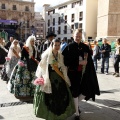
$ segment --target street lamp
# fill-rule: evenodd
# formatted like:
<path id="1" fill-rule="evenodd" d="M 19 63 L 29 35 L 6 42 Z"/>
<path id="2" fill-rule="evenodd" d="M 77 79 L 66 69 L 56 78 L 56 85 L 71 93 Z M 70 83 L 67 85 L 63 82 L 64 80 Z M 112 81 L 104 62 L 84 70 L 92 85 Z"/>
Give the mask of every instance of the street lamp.
<path id="1" fill-rule="evenodd" d="M 25 21 L 25 41 L 27 38 L 27 21 Z"/>

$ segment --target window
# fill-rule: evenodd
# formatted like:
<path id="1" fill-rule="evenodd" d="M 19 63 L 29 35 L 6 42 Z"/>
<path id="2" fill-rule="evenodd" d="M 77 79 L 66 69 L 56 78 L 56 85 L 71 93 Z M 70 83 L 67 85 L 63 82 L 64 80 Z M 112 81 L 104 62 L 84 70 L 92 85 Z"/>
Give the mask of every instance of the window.
<path id="1" fill-rule="evenodd" d="M 71 17 L 71 22 L 74 22 L 75 15 L 73 13 Z"/>
<path id="2" fill-rule="evenodd" d="M 53 15 L 55 12 L 55 8 L 53 11 Z"/>
<path id="3" fill-rule="evenodd" d="M 59 17 L 58 20 L 58 25 L 62 24 L 61 23 L 61 17 Z"/>
<path id="4" fill-rule="evenodd" d="M 73 2 L 71 6 L 73 9 L 75 6 L 75 4 Z"/>
<path id="5" fill-rule="evenodd" d="M 52 32 L 52 27 L 50 27 L 50 32 Z"/>
<path id="6" fill-rule="evenodd" d="M 48 32 L 46 33 L 49 33 L 50 32 L 50 28 L 48 28 Z"/>
<path id="7" fill-rule="evenodd" d="M 75 2 L 71 4 L 72 9 L 73 8 L 77 5 L 82 5 L 83 4 L 83 0 L 81 0 L 76 2 Z"/>
<path id="8" fill-rule="evenodd" d="M 71 33 L 73 33 L 74 28 L 74 24 L 72 25 L 71 26 Z"/>
<path id="9" fill-rule="evenodd" d="M 56 13 L 55 12 L 55 8 L 54 10 L 48 11 L 48 15 Z"/>
<path id="10" fill-rule="evenodd" d="M 75 29 L 79 28 L 78 27 L 78 23 L 73 24 L 75 25 Z"/>
<path id="11" fill-rule="evenodd" d="M 50 26 L 50 20 L 48 20 L 48 26 Z"/>
<path id="12" fill-rule="evenodd" d="M 29 7 L 27 5 L 25 8 L 25 11 L 29 11 Z"/>
<path id="13" fill-rule="evenodd" d="M 55 27 L 53 27 L 53 33 L 55 33 Z"/>
<path id="14" fill-rule="evenodd" d="M 65 15 L 65 23 L 67 23 L 67 15 Z"/>
<path id="15" fill-rule="evenodd" d="M 67 34 L 67 26 L 64 26 L 64 34 Z"/>
<path id="16" fill-rule="evenodd" d="M 83 0 L 80 0 L 80 6 L 83 5 Z"/>
<path id="17" fill-rule="evenodd" d="M 48 10 L 48 15 L 50 15 L 50 12 Z"/>
<path id="18" fill-rule="evenodd" d="M 13 5 L 13 10 L 17 10 L 16 5 Z"/>
<path id="19" fill-rule="evenodd" d="M 2 4 L 1 7 L 2 9 L 6 9 L 5 4 Z"/>
<path id="20" fill-rule="evenodd" d="M 61 34 L 61 27 L 58 27 L 58 34 Z"/>
<path id="21" fill-rule="evenodd" d="M 64 6 L 62 6 L 58 8 L 59 10 L 62 9 L 66 8 L 68 6 L 66 5 Z"/>
<path id="22" fill-rule="evenodd" d="M 83 12 L 80 12 L 79 15 L 79 21 L 82 21 L 83 19 Z"/>
<path id="23" fill-rule="evenodd" d="M 82 23 L 79 23 L 79 28 L 83 29 L 82 28 Z"/>
<path id="24" fill-rule="evenodd" d="M 55 18 L 53 18 L 53 27 L 55 24 Z"/>

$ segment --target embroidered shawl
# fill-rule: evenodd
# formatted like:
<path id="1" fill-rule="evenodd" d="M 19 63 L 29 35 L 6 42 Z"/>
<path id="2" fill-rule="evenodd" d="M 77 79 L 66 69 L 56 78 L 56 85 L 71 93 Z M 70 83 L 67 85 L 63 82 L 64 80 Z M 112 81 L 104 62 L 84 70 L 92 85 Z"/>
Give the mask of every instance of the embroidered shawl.
<path id="1" fill-rule="evenodd" d="M 52 63 L 55 58 L 53 56 L 52 51 L 52 47 L 50 46 L 42 55 L 41 61 L 40 62 L 36 71 L 36 75 L 38 78 L 42 76 L 44 79 L 44 84 L 45 85 L 41 86 L 41 90 L 44 92 L 48 93 L 52 93 L 50 80 L 49 77 L 48 65 L 51 64 L 52 64 Z M 63 61 L 63 56 L 59 50 L 58 52 L 58 67 L 61 68 L 63 74 L 65 79 L 65 81 L 70 87 L 70 81 L 67 75 L 67 69 L 64 64 Z"/>

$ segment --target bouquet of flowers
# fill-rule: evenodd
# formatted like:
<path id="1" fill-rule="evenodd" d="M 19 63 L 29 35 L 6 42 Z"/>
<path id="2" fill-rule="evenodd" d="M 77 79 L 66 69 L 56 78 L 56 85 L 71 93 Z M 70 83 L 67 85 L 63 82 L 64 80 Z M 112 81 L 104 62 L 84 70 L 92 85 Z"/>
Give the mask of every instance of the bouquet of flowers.
<path id="1" fill-rule="evenodd" d="M 36 80 L 32 83 L 35 85 L 44 85 L 44 80 L 42 76 L 41 78 L 34 79 Z"/>
<path id="2" fill-rule="evenodd" d="M 12 59 L 9 57 L 5 57 L 6 61 L 10 61 Z"/>
<path id="3" fill-rule="evenodd" d="M 22 66 L 21 67 L 25 66 L 23 62 L 19 61 L 18 60 L 18 65 Z"/>

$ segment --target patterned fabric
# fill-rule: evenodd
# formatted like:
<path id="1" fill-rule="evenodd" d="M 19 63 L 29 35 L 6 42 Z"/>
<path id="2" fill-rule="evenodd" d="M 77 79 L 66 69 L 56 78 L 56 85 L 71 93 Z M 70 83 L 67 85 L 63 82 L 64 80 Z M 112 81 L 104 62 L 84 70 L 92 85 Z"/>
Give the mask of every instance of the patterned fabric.
<path id="1" fill-rule="evenodd" d="M 52 91 L 53 92 L 49 94 L 41 91 L 40 88 L 40 86 L 36 86 L 36 89 L 34 99 L 34 114 L 35 112 L 36 117 L 43 118 L 47 120 L 65 120 L 75 112 L 75 110 L 72 97 L 69 89 L 68 86 L 62 78 L 53 70 L 49 67 L 49 75 L 51 83 Z"/>
<path id="2" fill-rule="evenodd" d="M 17 63 L 19 59 L 15 57 L 12 57 L 10 61 L 7 62 L 6 67 L 6 72 L 9 79 L 11 74 L 13 70 L 13 69 Z"/>
<path id="3" fill-rule="evenodd" d="M 8 90 L 12 93 L 17 97 L 22 98 L 29 97 L 33 97 L 34 95 L 34 90 L 35 86 L 32 84 L 32 80 L 36 79 L 35 78 L 35 72 L 32 72 L 28 71 L 27 66 L 21 67 L 20 65 L 16 65 L 16 67 L 14 69 L 10 79 L 8 83 Z"/>

